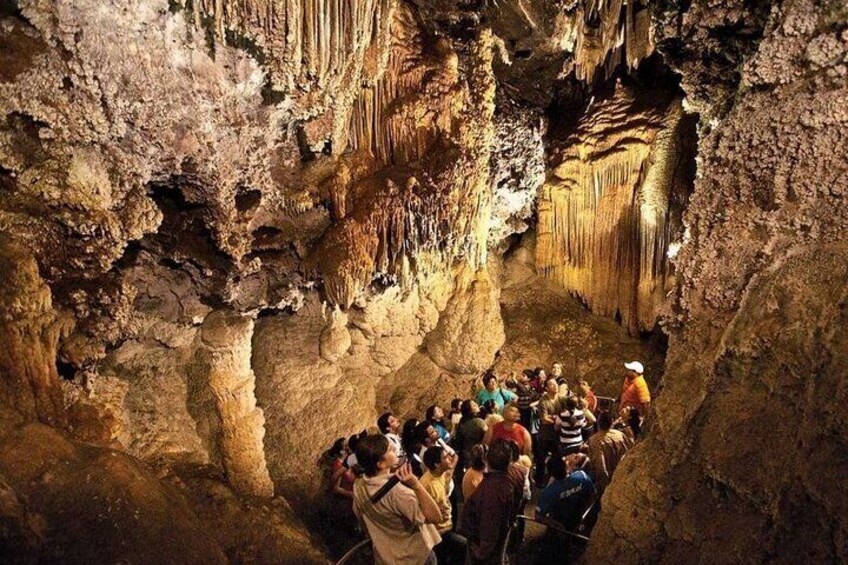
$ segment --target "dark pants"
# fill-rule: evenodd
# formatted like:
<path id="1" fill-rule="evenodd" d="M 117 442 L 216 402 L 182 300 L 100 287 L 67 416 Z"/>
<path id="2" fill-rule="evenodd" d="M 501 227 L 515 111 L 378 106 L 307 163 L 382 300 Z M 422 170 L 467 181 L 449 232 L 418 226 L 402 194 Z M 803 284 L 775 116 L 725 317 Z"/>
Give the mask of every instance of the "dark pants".
<path id="1" fill-rule="evenodd" d="M 443 540 L 433 548 L 439 565 L 461 565 L 465 562 L 466 547 L 467 543 L 466 538 L 453 531 L 448 531 L 441 534 Z"/>
<path id="2" fill-rule="evenodd" d="M 534 442 L 534 455 L 535 479 L 537 486 L 543 485 L 547 476 L 546 471 L 546 465 L 548 456 L 553 453 L 557 453 L 557 441 L 556 437 L 545 438 L 541 433 L 537 435 L 538 441 Z"/>

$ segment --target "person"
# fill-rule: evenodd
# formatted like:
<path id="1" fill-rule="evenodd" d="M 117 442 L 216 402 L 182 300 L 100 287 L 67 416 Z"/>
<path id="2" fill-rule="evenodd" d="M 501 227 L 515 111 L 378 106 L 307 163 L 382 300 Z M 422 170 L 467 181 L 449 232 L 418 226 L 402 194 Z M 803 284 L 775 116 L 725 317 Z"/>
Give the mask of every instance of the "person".
<path id="1" fill-rule="evenodd" d="M 432 405 L 426 409 L 425 419 L 435 430 L 443 441 L 448 441 L 450 438 L 450 434 L 444 422 L 444 411 L 437 405 Z"/>
<path id="2" fill-rule="evenodd" d="M 618 419 L 615 425 L 616 429 L 620 429 L 632 444 L 641 436 L 642 417 L 637 407 L 628 406 L 621 408 Z"/>
<path id="3" fill-rule="evenodd" d="M 357 517 L 363 525 L 372 541 L 375 563 L 379 565 L 407 565 L 436 564 L 435 555 L 432 550 L 442 540 L 435 525 L 442 521 L 442 514 L 437 504 L 412 472 L 408 464 L 403 464 L 395 474 L 400 482 L 374 503 L 371 498 L 389 481 L 391 470 L 398 461 L 397 455 L 387 439 L 380 434 L 363 438 L 357 445 L 357 459 L 365 475 L 356 480 L 354 487 L 353 508 Z"/>
<path id="4" fill-rule="evenodd" d="M 495 401 L 490 399 L 483 404 L 480 411 L 480 417 L 484 419 L 487 429 L 498 423 L 503 421 L 503 416 L 498 411 Z"/>
<path id="5" fill-rule="evenodd" d="M 347 439 L 347 455 L 344 461 L 344 466 L 347 468 L 354 468 L 357 464 L 356 448 L 359 440 L 367 435 L 364 431 L 359 434 L 354 434 Z"/>
<path id="6" fill-rule="evenodd" d="M 347 467 L 340 461 L 334 467 L 332 476 L 330 480 L 329 491 L 332 500 L 331 505 L 333 509 L 333 517 L 341 519 L 341 524 L 355 523 L 354 517 L 352 511 L 351 501 L 353 497 L 353 489 L 356 478 L 357 467 Z"/>
<path id="7" fill-rule="evenodd" d="M 461 564 L 464 560 L 466 541 L 464 537 L 453 531 L 452 510 L 450 499 L 454 486 L 452 476 L 458 461 L 457 454 L 450 454 L 442 447 L 438 445 L 427 449 L 424 454 L 424 463 L 427 469 L 420 481 L 422 485 L 440 508 L 442 516 L 442 521 L 435 525 L 443 540 L 434 549 L 439 565 Z"/>
<path id="8" fill-rule="evenodd" d="M 403 450 L 406 456 L 406 460 L 410 463 L 413 473 L 418 477 L 422 476 L 424 471 L 422 458 L 419 455 L 422 445 L 418 438 L 416 431 L 420 423 L 417 419 L 412 418 L 405 421 L 402 429 L 401 440 Z"/>
<path id="9" fill-rule="evenodd" d="M 555 427 L 559 432 L 559 455 L 563 457 L 567 455 L 579 452 L 583 444 L 583 429 L 588 425 L 586 414 L 580 407 L 576 396 L 572 395 L 566 399 L 565 408 L 556 418 Z"/>
<path id="10" fill-rule="evenodd" d="M 379 430 L 389 441 L 395 449 L 399 457 L 403 458 L 405 454 L 400 436 L 397 433 L 400 426 L 399 420 L 390 412 L 386 412 L 379 417 L 377 421 L 377 425 Z"/>
<path id="11" fill-rule="evenodd" d="M 316 463 L 319 468 L 328 482 L 335 469 L 337 464 L 343 464 L 344 459 L 347 454 L 345 450 L 346 442 L 344 436 L 336 439 L 332 446 L 320 455 Z"/>
<path id="12" fill-rule="evenodd" d="M 509 440 L 515 442 L 519 449 L 520 453 L 528 455 L 532 452 L 532 440 L 529 431 L 519 423 L 520 417 L 520 412 L 517 406 L 513 404 L 508 404 L 503 411 L 503 421 L 495 424 L 487 431 L 483 441 L 488 445 L 497 440 Z"/>
<path id="13" fill-rule="evenodd" d="M 462 488 L 463 500 L 468 500 L 484 478 L 484 474 L 486 467 L 486 460 L 488 447 L 484 444 L 480 443 L 473 446 L 470 452 L 468 460 L 469 465 L 465 472 L 462 484 Z"/>
<path id="14" fill-rule="evenodd" d="M 495 441 L 488 450 L 487 459 L 488 469 L 481 483 L 465 503 L 462 514 L 461 525 L 461 532 L 467 539 L 466 565 L 502 565 L 506 563 L 506 543 L 509 535 L 511 523 L 522 497 L 522 490 L 516 490 L 514 483 L 507 473 L 511 460 L 511 451 L 506 441 Z"/>
<path id="15" fill-rule="evenodd" d="M 581 467 L 586 464 L 587 458 L 585 454 L 579 453 L 570 455 L 565 458 L 553 457 L 548 461 L 548 469 L 551 476 L 551 482 L 540 494 L 536 511 L 536 517 L 549 519 L 569 530 L 576 530 L 580 525 L 583 514 L 596 497 L 595 487 L 591 479 Z"/>
<path id="16" fill-rule="evenodd" d="M 599 431 L 590 438 L 586 444 L 589 461 L 587 469 L 589 474 L 593 481 L 600 496 L 609 484 L 615 470 L 621 460 L 627 452 L 632 443 L 621 431 L 612 428 L 612 418 L 608 411 L 601 411 L 598 416 L 597 420 Z"/>
<path id="17" fill-rule="evenodd" d="M 456 431 L 456 446 L 461 454 L 463 462 L 470 461 L 470 453 L 474 446 L 481 443 L 483 441 L 487 428 L 485 421 L 480 417 L 480 409 L 475 400 L 465 400 L 461 406 L 462 417 Z"/>
<path id="18" fill-rule="evenodd" d="M 448 431 L 452 434 L 455 434 L 458 425 L 462 417 L 461 406 L 464 401 L 460 398 L 454 398 L 451 402 L 451 408 L 447 420 Z"/>
<path id="19" fill-rule="evenodd" d="M 422 462 L 424 453 L 428 448 L 436 444 L 440 437 L 434 426 L 433 426 L 426 420 L 419 423 L 415 430 L 417 441 L 421 446 L 419 450 L 418 455 Z"/>
<path id="20" fill-rule="evenodd" d="M 319 458 L 318 463 L 323 472 L 326 486 L 326 495 L 322 501 L 321 511 L 333 519 L 339 519 L 342 524 L 355 525 L 351 504 L 352 486 L 355 476 L 352 471 L 344 466 L 344 461 L 347 455 L 345 438 L 337 438 L 330 449 L 326 450 Z"/>
<path id="21" fill-rule="evenodd" d="M 557 382 L 559 389 L 559 394 L 564 397 L 568 397 L 570 394 L 570 390 L 564 374 L 564 370 L 562 364 L 558 362 L 555 362 L 552 367 L 551 375 Z"/>
<path id="22" fill-rule="evenodd" d="M 535 370 L 528 370 L 531 372 L 530 381 L 531 387 L 540 395 L 544 394 L 545 390 L 545 384 L 548 378 L 546 373 L 544 369 L 538 366 Z"/>
<path id="23" fill-rule="evenodd" d="M 558 452 L 558 435 L 555 426 L 555 418 L 564 410 L 564 399 L 559 394 L 558 384 L 554 378 L 549 378 L 545 384 L 545 394 L 541 397 L 538 407 L 539 411 L 540 427 L 538 437 L 538 447 L 535 453 L 535 477 L 537 486 L 543 485 L 545 480 L 546 460 L 550 454 Z"/>
<path id="24" fill-rule="evenodd" d="M 478 392 L 476 400 L 478 404 L 482 405 L 490 400 L 494 401 L 498 413 L 502 410 L 505 404 L 516 400 L 517 396 L 512 392 L 499 387 L 498 378 L 494 373 L 487 373 L 483 378 L 483 382 L 484 388 Z"/>
<path id="25" fill-rule="evenodd" d="M 585 407 L 594 414 L 597 412 L 598 401 L 597 397 L 586 380 L 581 379 L 578 384 L 577 391 L 578 396 Z"/>
<path id="26" fill-rule="evenodd" d="M 529 431 L 532 437 L 538 432 L 537 425 L 536 413 L 535 409 L 540 396 L 531 385 L 529 377 L 526 373 L 522 372 L 518 376 L 514 382 L 515 390 L 517 397 L 516 403 L 520 413 L 520 423 Z"/>
<path id="27" fill-rule="evenodd" d="M 643 365 L 638 361 L 634 361 L 623 364 L 627 370 L 623 384 L 620 399 L 620 406 L 622 409 L 626 407 L 634 407 L 638 408 L 641 414 L 646 414 L 650 406 L 651 400 L 650 392 L 643 375 L 644 371 Z"/>

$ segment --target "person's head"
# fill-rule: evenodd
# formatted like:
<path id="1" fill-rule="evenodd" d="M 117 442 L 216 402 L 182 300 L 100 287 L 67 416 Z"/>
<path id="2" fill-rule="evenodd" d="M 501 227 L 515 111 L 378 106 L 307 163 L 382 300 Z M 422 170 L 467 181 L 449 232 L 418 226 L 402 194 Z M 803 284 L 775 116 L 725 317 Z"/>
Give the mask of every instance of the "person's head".
<path id="1" fill-rule="evenodd" d="M 503 417 L 506 422 L 514 423 L 520 421 L 520 412 L 517 406 L 511 403 L 505 406 L 502 413 Z"/>
<path id="2" fill-rule="evenodd" d="M 448 453 L 440 446 L 437 445 L 429 447 L 424 453 L 423 460 L 424 465 L 433 473 L 440 473 L 445 471 L 448 465 L 447 463 Z"/>
<path id="3" fill-rule="evenodd" d="M 479 413 L 479 417 L 485 419 L 489 415 L 497 412 L 497 405 L 494 400 L 489 400 L 485 401 Z"/>
<path id="4" fill-rule="evenodd" d="M 490 447 L 487 454 L 487 464 L 490 470 L 494 471 L 505 472 L 512 461 L 512 452 L 508 442 L 503 440 L 496 440 Z"/>
<path id="5" fill-rule="evenodd" d="M 398 457 L 394 449 L 390 447 L 388 440 L 382 435 L 370 435 L 361 439 L 358 443 L 356 449 L 356 454 L 358 465 L 362 468 L 365 475 L 371 477 L 388 471 L 397 463 Z"/>
<path id="6" fill-rule="evenodd" d="M 476 401 L 472 400 L 463 401 L 460 409 L 463 419 L 469 419 L 474 417 L 480 412 L 480 408 Z"/>
<path id="7" fill-rule="evenodd" d="M 355 453 L 359 442 L 360 437 L 357 433 L 348 438 L 347 443 L 347 448 L 350 453 Z"/>
<path id="8" fill-rule="evenodd" d="M 403 423 L 401 435 L 401 444 L 405 452 L 417 452 L 414 448 L 417 441 L 416 434 L 416 430 L 419 423 L 417 419 L 413 418 L 410 418 Z"/>
<path id="9" fill-rule="evenodd" d="M 444 417 L 444 413 L 442 409 L 436 405 L 432 405 L 427 408 L 425 417 L 427 421 L 433 422 L 437 422 L 441 421 Z"/>
<path id="10" fill-rule="evenodd" d="M 629 406 L 623 406 L 619 411 L 619 418 L 624 422 L 629 422 L 630 414 L 632 407 L 628 405 Z"/>
<path id="11" fill-rule="evenodd" d="M 565 406 L 568 411 L 572 411 L 576 410 L 579 405 L 578 398 L 576 395 L 570 395 L 566 400 Z"/>
<path id="12" fill-rule="evenodd" d="M 624 366 L 627 370 L 627 379 L 634 379 L 644 374 L 644 367 L 641 362 L 637 361 L 632 361 L 624 364 Z"/>
<path id="13" fill-rule="evenodd" d="M 451 406 L 450 410 L 452 414 L 453 413 L 460 412 L 462 403 L 464 401 L 460 398 L 454 398 L 451 402 Z"/>
<path id="14" fill-rule="evenodd" d="M 569 455 L 564 458 L 564 461 L 566 469 L 566 473 L 569 474 L 577 470 L 581 470 L 588 462 L 588 456 L 584 453 L 575 453 Z"/>
<path id="15" fill-rule="evenodd" d="M 427 446 L 433 445 L 439 437 L 438 431 L 426 420 L 419 423 L 415 430 L 416 441 Z"/>
<path id="16" fill-rule="evenodd" d="M 545 390 L 549 395 L 553 395 L 557 394 L 559 389 L 558 384 L 555 378 L 550 378 L 545 381 Z"/>
<path id="17" fill-rule="evenodd" d="M 333 444 L 327 453 L 331 458 L 336 458 L 341 456 L 344 451 L 345 445 L 345 438 L 340 436 Z"/>
<path id="18" fill-rule="evenodd" d="M 579 396 L 584 398 L 588 396 L 591 391 L 591 388 L 587 381 L 583 380 L 580 380 L 577 389 L 577 393 Z"/>
<path id="19" fill-rule="evenodd" d="M 478 471 L 485 471 L 488 448 L 486 444 L 480 444 L 475 444 L 471 449 L 469 453 L 469 463 L 470 467 Z"/>
<path id="20" fill-rule="evenodd" d="M 483 378 L 483 384 L 486 389 L 490 392 L 494 392 L 498 387 L 498 377 L 493 373 L 487 373 Z"/>
<path id="21" fill-rule="evenodd" d="M 563 367 L 561 363 L 558 362 L 553 364 L 552 369 L 552 376 L 556 378 L 564 376 Z"/>
<path id="22" fill-rule="evenodd" d="M 599 413 L 597 420 L 598 426 L 601 431 L 607 431 L 611 429 L 612 425 L 612 417 L 608 411 L 604 410 Z"/>
<path id="23" fill-rule="evenodd" d="M 550 457 L 546 465 L 549 475 L 556 480 L 561 480 L 565 478 L 567 473 L 566 469 L 566 465 L 563 458 L 555 455 Z"/>
<path id="24" fill-rule="evenodd" d="M 385 434 L 388 433 L 397 433 L 400 423 L 391 412 L 386 412 L 379 417 L 377 421 L 377 425 L 381 433 Z"/>
<path id="25" fill-rule="evenodd" d="M 506 439 L 508 440 L 503 440 L 507 445 L 510 451 L 510 462 L 512 463 L 517 462 L 521 452 L 516 442 L 511 439 Z"/>

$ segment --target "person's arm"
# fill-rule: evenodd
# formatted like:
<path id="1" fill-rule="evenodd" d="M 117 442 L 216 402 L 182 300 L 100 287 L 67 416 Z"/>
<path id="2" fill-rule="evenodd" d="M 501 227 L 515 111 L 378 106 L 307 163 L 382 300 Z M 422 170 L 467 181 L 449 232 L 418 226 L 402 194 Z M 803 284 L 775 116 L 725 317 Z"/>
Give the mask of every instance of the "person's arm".
<path id="1" fill-rule="evenodd" d="M 539 402 L 539 414 L 541 422 L 545 424 L 554 424 L 555 422 L 554 418 L 549 414 L 545 403 Z"/>
<path id="2" fill-rule="evenodd" d="M 532 457 L 532 438 L 527 428 L 523 429 L 524 441 L 524 445 L 523 454 Z"/>
<path id="3" fill-rule="evenodd" d="M 405 464 L 397 471 L 397 475 L 401 482 L 412 490 L 415 494 L 426 523 L 431 524 L 435 524 L 440 523 L 443 519 L 441 511 L 435 501 L 421 484 L 418 479 L 412 471 L 409 464 Z"/>
<path id="4" fill-rule="evenodd" d="M 333 492 L 340 495 L 345 497 L 352 498 L 354 493 L 341 487 L 341 482 L 344 474 L 349 470 L 343 466 L 335 472 L 332 478 Z"/>
<path id="5" fill-rule="evenodd" d="M 588 425 L 587 427 L 589 427 L 593 426 L 596 422 L 596 418 L 589 408 L 587 407 L 585 408 L 584 409 L 584 415 L 586 419 L 586 421 Z"/>

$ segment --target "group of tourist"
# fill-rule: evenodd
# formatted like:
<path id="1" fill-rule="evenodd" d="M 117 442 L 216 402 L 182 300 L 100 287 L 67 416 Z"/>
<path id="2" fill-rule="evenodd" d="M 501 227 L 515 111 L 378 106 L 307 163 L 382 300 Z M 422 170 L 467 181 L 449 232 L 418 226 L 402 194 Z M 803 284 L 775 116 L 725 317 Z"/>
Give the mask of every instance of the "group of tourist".
<path id="1" fill-rule="evenodd" d="M 585 380 L 577 381 L 573 393 L 560 365 L 555 363 L 549 376 L 543 368 L 510 375 L 504 382 L 491 370 L 482 377 L 482 386 L 473 399 L 454 399 L 447 414 L 435 404 L 427 409 L 422 420 L 411 418 L 402 423 L 390 412 L 381 415 L 373 428 L 347 438 L 339 438 L 318 462 L 327 468 L 328 491 L 336 517 L 346 515 L 371 537 L 376 562 L 391 564 L 453 563 L 504 564 L 511 540 L 520 539 L 522 529 L 513 523 L 533 494 L 532 483 L 540 490 L 535 518 L 572 531 L 581 525 L 585 511 L 596 504 L 625 453 L 641 435 L 642 415 L 647 413 L 651 399 L 640 362 L 625 363 L 627 371 L 618 404 L 618 419 L 611 414 L 614 399 L 599 399 Z"/>

